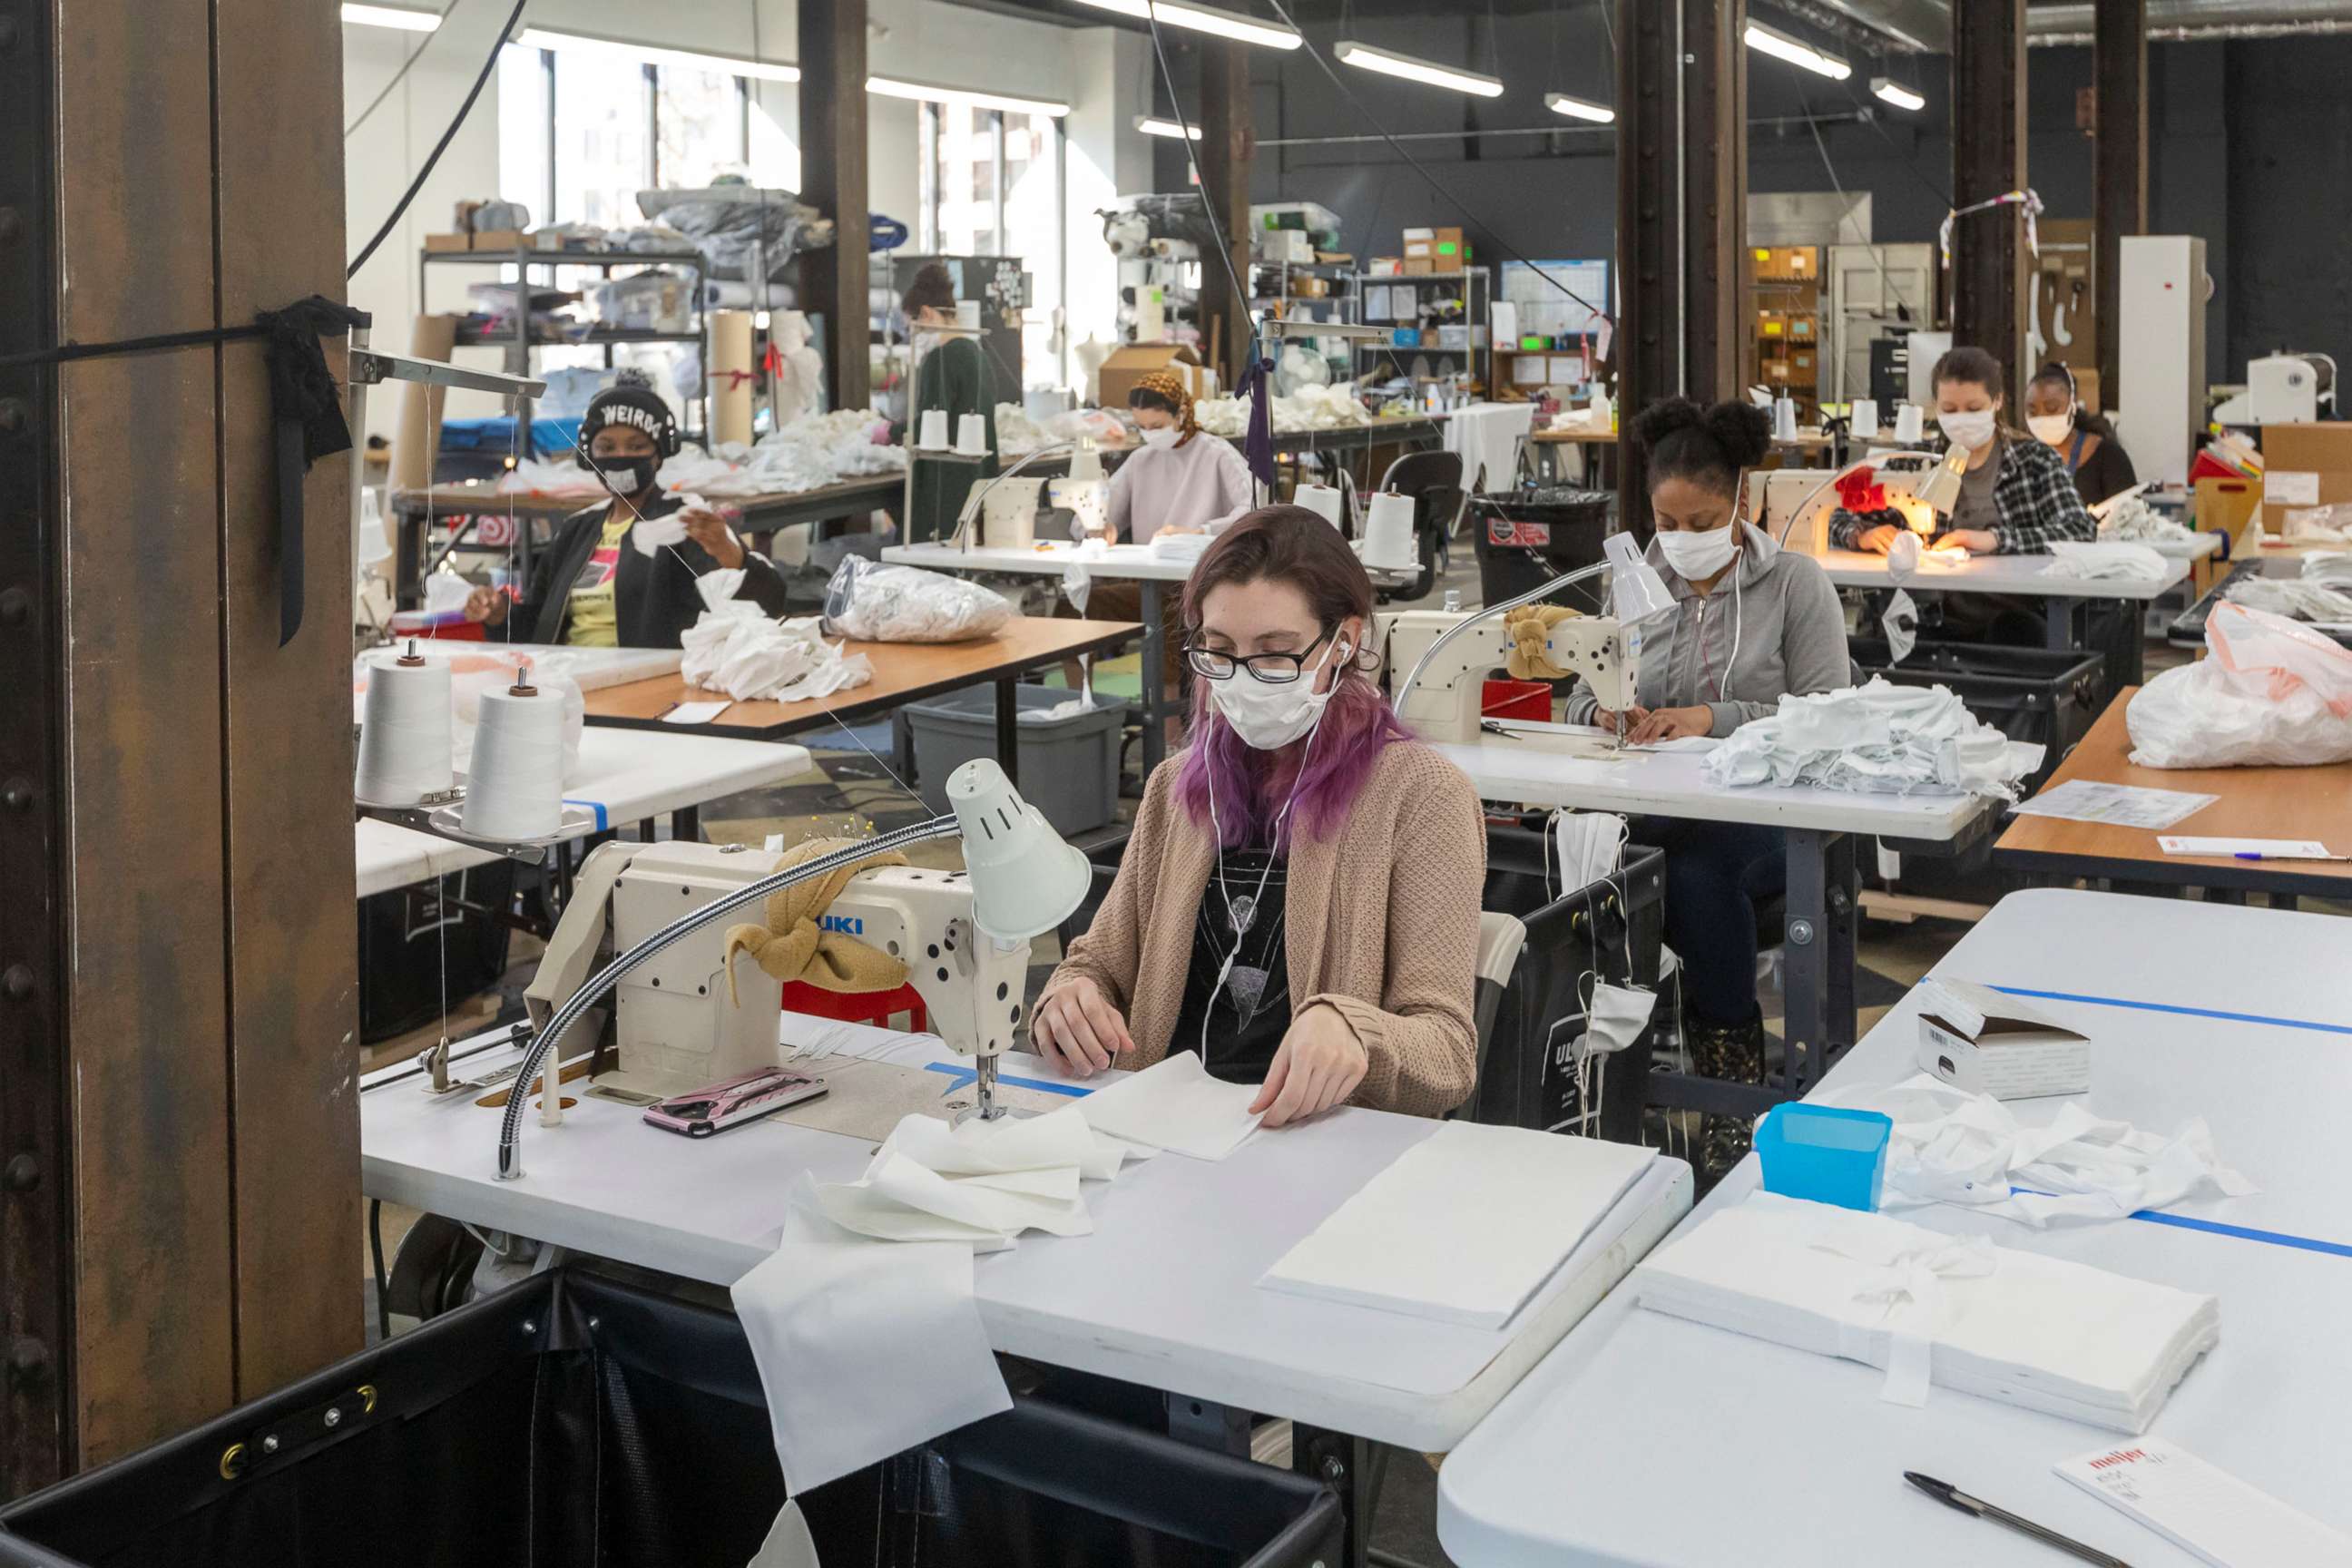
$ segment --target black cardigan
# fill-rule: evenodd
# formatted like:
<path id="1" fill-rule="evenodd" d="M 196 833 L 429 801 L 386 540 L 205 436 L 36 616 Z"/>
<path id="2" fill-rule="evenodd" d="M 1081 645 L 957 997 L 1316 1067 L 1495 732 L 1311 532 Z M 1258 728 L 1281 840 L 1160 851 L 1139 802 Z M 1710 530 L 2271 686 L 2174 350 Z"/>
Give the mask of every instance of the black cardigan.
<path id="1" fill-rule="evenodd" d="M 714 558 L 690 539 L 645 556 L 625 536 L 614 581 L 617 642 L 624 647 L 676 648 L 705 607 L 696 579 L 719 567 Z M 550 546 L 535 560 L 530 596 L 514 605 L 497 633 L 499 640 L 552 645 L 564 642 L 571 593 L 600 542 L 609 502 L 574 512 L 561 524 Z M 787 613 L 787 590 L 783 576 L 771 562 L 746 547 L 745 577 L 735 597 L 754 600 L 772 617 Z M 684 507 L 678 497 L 666 493 L 642 504 L 644 518 L 667 517 Z"/>
<path id="2" fill-rule="evenodd" d="M 2072 473 L 2077 490 L 2085 505 L 2095 505 L 2137 483 L 2133 464 L 2120 443 L 2111 424 L 2102 416 L 2086 411 L 2076 415 L 2077 430 L 2099 437 L 2099 446 Z M 2055 449 L 2063 458 L 2071 452 L 2077 437 L 2074 432 Z"/>

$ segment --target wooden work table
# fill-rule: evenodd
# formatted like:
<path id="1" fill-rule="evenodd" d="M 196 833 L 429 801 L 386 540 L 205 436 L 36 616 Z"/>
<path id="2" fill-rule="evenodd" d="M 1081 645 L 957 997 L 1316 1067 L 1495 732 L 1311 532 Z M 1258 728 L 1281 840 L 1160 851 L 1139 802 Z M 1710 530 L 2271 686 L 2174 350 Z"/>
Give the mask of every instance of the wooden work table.
<path id="1" fill-rule="evenodd" d="M 989 682 L 997 686 L 999 761 L 1017 779 L 1016 687 L 1023 673 L 1084 655 L 1103 653 L 1141 637 L 1139 623 L 1015 616 L 992 637 L 944 645 L 846 641 L 845 653 L 866 655 L 873 668 L 870 681 L 826 699 L 785 702 L 761 700 L 736 701 L 707 724 L 668 724 L 661 718 L 681 702 L 713 700 L 724 695 L 690 686 L 677 674 L 588 692 L 585 715 L 589 724 L 774 741 L 887 711 L 919 700 Z"/>
<path id="2" fill-rule="evenodd" d="M 2336 853 L 2352 854 L 2352 763 L 2304 767 L 2252 767 L 2202 770 L 2164 770 L 2133 765 L 2126 714 L 2137 687 L 2125 689 L 2043 788 L 2078 780 L 2219 796 L 2217 800 L 2165 831 L 2171 835 L 2318 840 Z M 1995 847 L 1996 861 L 2018 870 L 2060 878 L 2094 878 L 2272 894 L 2274 901 L 2302 896 L 2352 898 L 2352 863 L 2302 861 L 2249 861 L 2167 856 L 2152 830 L 2037 816 L 2016 816 Z"/>

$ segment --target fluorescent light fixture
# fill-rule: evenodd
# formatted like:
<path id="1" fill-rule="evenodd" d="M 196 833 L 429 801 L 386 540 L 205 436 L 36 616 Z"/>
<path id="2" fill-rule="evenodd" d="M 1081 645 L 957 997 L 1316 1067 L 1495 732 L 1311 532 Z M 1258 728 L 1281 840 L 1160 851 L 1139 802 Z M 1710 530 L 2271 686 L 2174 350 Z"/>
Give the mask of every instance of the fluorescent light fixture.
<path id="1" fill-rule="evenodd" d="M 1133 122 L 1134 128 L 1144 134 L 1180 140 L 1186 135 L 1186 129 L 1176 121 L 1151 116 L 1137 116 Z M 1200 140 L 1202 133 L 1200 126 L 1195 124 L 1189 129 L 1192 140 Z"/>
<path id="2" fill-rule="evenodd" d="M 370 4 L 343 4 L 341 7 L 341 20 L 345 24 L 376 26 L 405 31 L 429 33 L 436 30 L 443 20 L 439 13 Z"/>
<path id="3" fill-rule="evenodd" d="M 1569 95 L 1556 92 L 1546 95 L 1546 105 L 1556 113 L 1602 124 L 1612 123 L 1616 117 L 1612 108 Z"/>
<path id="4" fill-rule="evenodd" d="M 1747 24 L 1743 39 L 1748 47 L 1832 79 L 1843 80 L 1852 75 L 1852 67 L 1843 58 L 1819 49 L 1799 38 L 1750 19 Z"/>
<path id="5" fill-rule="evenodd" d="M 866 86 L 869 93 L 928 102 L 1038 114 L 1052 118 L 1066 117 L 1071 110 L 1066 102 L 1032 99 L 987 91 L 934 85 L 876 76 L 868 78 Z"/>
<path id="6" fill-rule="evenodd" d="M 736 56 L 676 49 L 620 39 L 526 26 L 515 40 L 521 47 L 604 54 L 635 62 L 779 82 L 798 82 L 802 74 L 797 65 Z"/>
<path id="7" fill-rule="evenodd" d="M 1887 78 L 1880 77 L 1873 79 L 1871 86 L 1874 96 L 1899 109 L 1915 112 L 1924 108 L 1927 100 L 1922 93 Z"/>
<path id="8" fill-rule="evenodd" d="M 1300 34 L 1290 26 L 1182 0 L 1079 0 L 1083 5 L 1139 19 L 1154 16 L 1164 24 L 1239 41 L 1285 50 L 1296 49 L 1303 42 Z"/>
<path id="9" fill-rule="evenodd" d="M 1487 98 L 1500 97 L 1505 89 L 1502 82 L 1493 78 L 1432 63 L 1351 40 L 1342 40 L 1335 47 L 1336 56 L 1341 62 L 1383 74 Z"/>

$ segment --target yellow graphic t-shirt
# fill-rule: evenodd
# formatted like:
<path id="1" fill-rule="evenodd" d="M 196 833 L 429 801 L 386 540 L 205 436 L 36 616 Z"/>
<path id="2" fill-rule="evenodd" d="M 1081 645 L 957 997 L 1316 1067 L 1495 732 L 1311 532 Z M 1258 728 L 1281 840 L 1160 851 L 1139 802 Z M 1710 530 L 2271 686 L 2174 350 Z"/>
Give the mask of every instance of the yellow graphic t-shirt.
<path id="1" fill-rule="evenodd" d="M 572 647 L 617 647 L 617 618 L 614 584 L 621 548 L 633 519 L 625 514 L 615 517 L 608 514 L 598 543 L 569 595 L 565 643 Z"/>

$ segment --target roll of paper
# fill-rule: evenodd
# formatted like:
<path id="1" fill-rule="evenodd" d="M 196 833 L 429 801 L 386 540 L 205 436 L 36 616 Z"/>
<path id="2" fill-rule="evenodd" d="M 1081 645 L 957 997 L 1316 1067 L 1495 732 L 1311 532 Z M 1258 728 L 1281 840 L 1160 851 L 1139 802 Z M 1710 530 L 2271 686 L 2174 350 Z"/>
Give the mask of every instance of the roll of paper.
<path id="1" fill-rule="evenodd" d="M 713 434 L 718 441 L 751 444 L 753 426 L 753 396 L 752 393 L 753 343 L 752 316 L 749 311 L 721 310 L 711 318 L 711 375 Z"/>
<path id="2" fill-rule="evenodd" d="M 981 302 L 976 300 L 959 300 L 955 306 L 957 324 L 960 328 L 978 331 L 982 326 L 982 307 Z"/>
<path id="3" fill-rule="evenodd" d="M 1923 412 L 1918 405 L 1912 404 L 1898 405 L 1896 418 L 1896 440 L 1905 445 L 1916 444 L 1922 439 L 1924 432 Z"/>
<path id="4" fill-rule="evenodd" d="M 984 416 L 974 413 L 966 413 L 960 416 L 956 447 L 958 452 L 966 455 L 984 455 L 988 450 L 986 422 Z"/>
<path id="5" fill-rule="evenodd" d="M 1297 487 L 1294 495 L 1295 503 L 1315 512 L 1335 527 L 1344 531 L 1345 501 L 1342 493 L 1335 487 L 1318 484 L 1305 484 Z"/>
<path id="6" fill-rule="evenodd" d="M 923 411 L 921 418 L 919 447 L 929 449 L 941 449 L 948 447 L 950 435 L 948 412 L 943 409 L 929 409 Z"/>
<path id="7" fill-rule="evenodd" d="M 452 788 L 452 667 L 446 659 L 384 660 L 370 668 L 354 778 L 354 798 L 362 804 L 379 806 L 413 806 L 431 795 L 446 794 Z"/>
<path id="8" fill-rule="evenodd" d="M 406 382 L 403 384 L 398 424 L 391 458 L 391 480 L 396 490 L 424 489 L 431 483 L 446 392 L 417 382 Z M 413 325 L 408 352 L 412 357 L 446 363 L 452 358 L 457 322 L 456 315 L 419 315 Z M 363 441 L 366 432 L 355 432 L 355 438 Z"/>
<path id="9" fill-rule="evenodd" d="M 503 688 L 482 695 L 461 822 L 467 833 L 483 838 L 518 840 L 548 837 L 562 826 L 563 701 L 553 690 Z"/>

